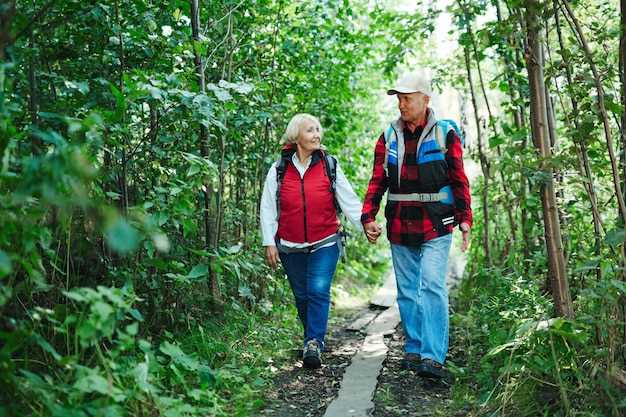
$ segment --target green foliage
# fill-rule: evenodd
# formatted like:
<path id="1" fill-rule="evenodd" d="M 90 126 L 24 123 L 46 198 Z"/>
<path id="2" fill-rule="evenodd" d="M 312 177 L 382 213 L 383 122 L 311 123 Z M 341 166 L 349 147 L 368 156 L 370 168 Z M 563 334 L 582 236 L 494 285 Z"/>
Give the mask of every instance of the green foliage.
<path id="1" fill-rule="evenodd" d="M 7 61 L 0 63 L 0 385 L 0 415 L 227 415 L 254 415 L 262 404 L 261 391 L 275 369 L 267 359 L 283 360 L 299 338 L 287 280 L 264 265 L 258 234 L 258 200 L 267 170 L 279 153 L 283 127 L 295 112 L 308 112 L 319 115 L 326 131 L 325 144 L 337 156 L 356 189 L 363 191 L 371 162 L 371 145 L 381 124 L 372 116 L 384 76 L 378 72 L 387 40 L 382 32 L 373 33 L 362 21 L 367 6 L 359 2 L 200 1 L 201 39 L 192 41 L 189 3 L 156 4 L 139 1 L 88 3 L 72 0 L 59 3 L 39 1 L 19 5 L 10 20 L 9 45 L 0 44 Z M 350 265 L 340 271 L 355 288 L 371 284 L 370 269 L 380 269 L 381 259 L 363 240 L 349 243 Z M 201 57 L 205 88 L 198 81 L 194 53 Z"/>

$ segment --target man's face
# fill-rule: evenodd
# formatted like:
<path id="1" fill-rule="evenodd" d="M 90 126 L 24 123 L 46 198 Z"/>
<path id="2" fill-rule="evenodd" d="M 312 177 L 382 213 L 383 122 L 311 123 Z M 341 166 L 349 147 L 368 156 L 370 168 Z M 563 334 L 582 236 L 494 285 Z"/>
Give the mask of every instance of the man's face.
<path id="1" fill-rule="evenodd" d="M 421 93 L 418 92 L 414 93 L 397 93 L 398 103 L 398 107 L 400 111 L 401 119 L 405 122 L 414 122 L 423 117 L 425 114 L 428 107 L 429 97 Z"/>

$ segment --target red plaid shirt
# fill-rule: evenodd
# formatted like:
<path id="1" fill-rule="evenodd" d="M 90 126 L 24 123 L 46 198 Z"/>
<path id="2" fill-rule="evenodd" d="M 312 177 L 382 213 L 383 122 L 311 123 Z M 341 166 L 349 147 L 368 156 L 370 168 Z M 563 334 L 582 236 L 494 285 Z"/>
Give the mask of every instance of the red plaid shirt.
<path id="1" fill-rule="evenodd" d="M 462 145 L 459 138 L 452 129 L 448 134 L 446 140 L 447 151 L 445 157 L 448 167 L 448 176 L 455 200 L 454 215 L 455 219 L 454 224 L 450 224 L 437 231 L 427 213 L 424 205 L 429 203 L 400 201 L 388 202 L 385 211 L 387 222 L 387 235 L 390 243 L 411 246 L 419 246 L 424 242 L 451 233 L 455 225 L 464 222 L 471 226 L 472 220 L 471 200 L 468 180 L 464 171 L 462 156 L 463 152 Z M 385 151 L 386 146 L 384 137 L 382 133 L 376 144 L 373 171 L 365 198 L 361 220 L 363 224 L 373 222 L 379 210 L 381 201 L 388 187 L 392 193 L 410 193 L 421 192 L 418 188 L 417 143 L 425 126 L 416 126 L 414 133 L 404 127 L 405 154 L 401 172 L 401 180 L 400 189 L 396 189 L 396 185 L 391 186 L 384 169 Z"/>

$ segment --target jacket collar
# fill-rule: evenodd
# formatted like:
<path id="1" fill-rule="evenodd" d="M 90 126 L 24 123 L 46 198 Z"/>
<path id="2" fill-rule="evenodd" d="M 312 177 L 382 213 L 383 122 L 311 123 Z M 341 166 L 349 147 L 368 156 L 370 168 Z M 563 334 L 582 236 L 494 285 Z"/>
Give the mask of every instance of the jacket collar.
<path id="1" fill-rule="evenodd" d="M 288 143 L 283 146 L 281 153 L 281 158 L 285 158 L 290 162 L 297 149 L 297 145 L 292 143 Z M 310 165 L 313 165 L 322 159 L 325 151 L 322 149 L 313 152 Z"/>

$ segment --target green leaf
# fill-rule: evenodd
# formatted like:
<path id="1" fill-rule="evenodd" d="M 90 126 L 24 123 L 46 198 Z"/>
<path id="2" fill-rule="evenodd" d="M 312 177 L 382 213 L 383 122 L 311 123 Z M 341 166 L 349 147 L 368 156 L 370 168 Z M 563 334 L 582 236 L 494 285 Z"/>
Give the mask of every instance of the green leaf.
<path id="1" fill-rule="evenodd" d="M 61 355 L 57 353 L 57 352 L 51 344 L 41 336 L 38 334 L 34 334 L 34 337 L 37 344 L 46 352 L 52 355 L 52 357 L 57 361 L 61 360 Z"/>
<path id="2" fill-rule="evenodd" d="M 130 312 L 131 316 L 135 319 L 139 321 L 144 321 L 144 319 L 142 315 L 139 310 L 135 309 L 131 309 Z"/>
<path id="3" fill-rule="evenodd" d="M 235 245 L 232 246 L 227 249 L 227 252 L 230 254 L 234 254 L 239 253 L 243 246 L 240 242 L 239 244 Z"/>
<path id="4" fill-rule="evenodd" d="M 240 286 L 238 289 L 238 293 L 240 297 L 248 299 L 252 301 L 256 300 L 256 298 L 253 294 L 250 288 L 246 286 Z"/>
<path id="5" fill-rule="evenodd" d="M 247 83 L 243 82 L 235 83 L 228 82 L 224 80 L 219 80 L 218 86 L 222 88 L 227 88 L 235 91 L 241 94 L 245 95 L 251 92 L 254 88 L 252 84 Z"/>
<path id="6" fill-rule="evenodd" d="M 93 312 L 97 313 L 100 317 L 100 318 L 105 319 L 109 317 L 114 311 L 113 307 L 109 304 L 101 301 L 96 301 L 91 307 Z"/>
<path id="7" fill-rule="evenodd" d="M 200 167 L 198 165 L 194 164 L 192 165 L 191 165 L 187 172 L 186 176 L 189 177 L 195 175 L 201 171 Z"/>
<path id="8" fill-rule="evenodd" d="M 499 136 L 494 136 L 489 138 L 489 146 L 490 148 L 494 148 L 505 143 L 505 141 L 503 137 Z"/>
<path id="9" fill-rule="evenodd" d="M 214 384 L 216 380 L 215 374 L 211 371 L 211 369 L 207 367 L 203 367 L 199 372 L 199 375 L 201 384 L 210 386 Z"/>
<path id="10" fill-rule="evenodd" d="M 166 341 L 167 342 L 162 343 L 159 349 L 160 351 L 171 358 L 173 362 L 177 363 L 181 365 L 187 369 L 191 371 L 197 371 L 201 366 L 199 362 L 196 359 L 192 358 L 183 352 L 179 346 Z"/>
<path id="11" fill-rule="evenodd" d="M 139 237 L 137 232 L 124 218 L 120 218 L 112 224 L 108 229 L 105 234 L 107 242 L 112 249 L 122 254 L 125 254 L 135 250 L 139 242 Z"/>
<path id="12" fill-rule="evenodd" d="M 507 342 L 507 343 L 497 346 L 489 351 L 484 357 L 486 358 L 491 357 L 496 355 L 502 351 L 514 346 L 515 346 L 516 342 Z"/>
<path id="13" fill-rule="evenodd" d="M 204 277 L 208 275 L 208 265 L 204 264 L 199 264 L 195 266 L 194 266 L 190 272 L 188 273 L 187 278 L 192 279 L 196 279 L 202 277 Z"/>
<path id="14" fill-rule="evenodd" d="M 624 230 L 624 229 L 617 228 L 609 231 L 606 235 L 604 239 L 608 244 L 614 247 L 619 245 L 623 243 L 626 239 L 626 234 Z"/>
<path id="15" fill-rule="evenodd" d="M 105 395 L 109 394 L 109 385 L 107 380 L 103 377 L 95 373 L 91 373 L 84 376 L 77 380 L 73 387 L 84 393 L 96 392 Z"/>
<path id="16" fill-rule="evenodd" d="M 12 265 L 11 261 L 9 257 L 4 251 L 0 250 L 0 278 L 1 278 L 11 273 L 12 269 Z"/>
<path id="17" fill-rule="evenodd" d="M 136 322 L 128 325 L 127 325 L 125 329 L 128 334 L 132 336 L 133 336 L 137 335 L 138 331 L 138 323 Z"/>
<path id="18" fill-rule="evenodd" d="M 228 101 L 232 99 L 232 97 L 228 91 L 215 85 L 215 84 L 210 83 L 207 85 L 207 89 L 213 92 L 217 99 L 223 102 L 224 102 Z"/>

